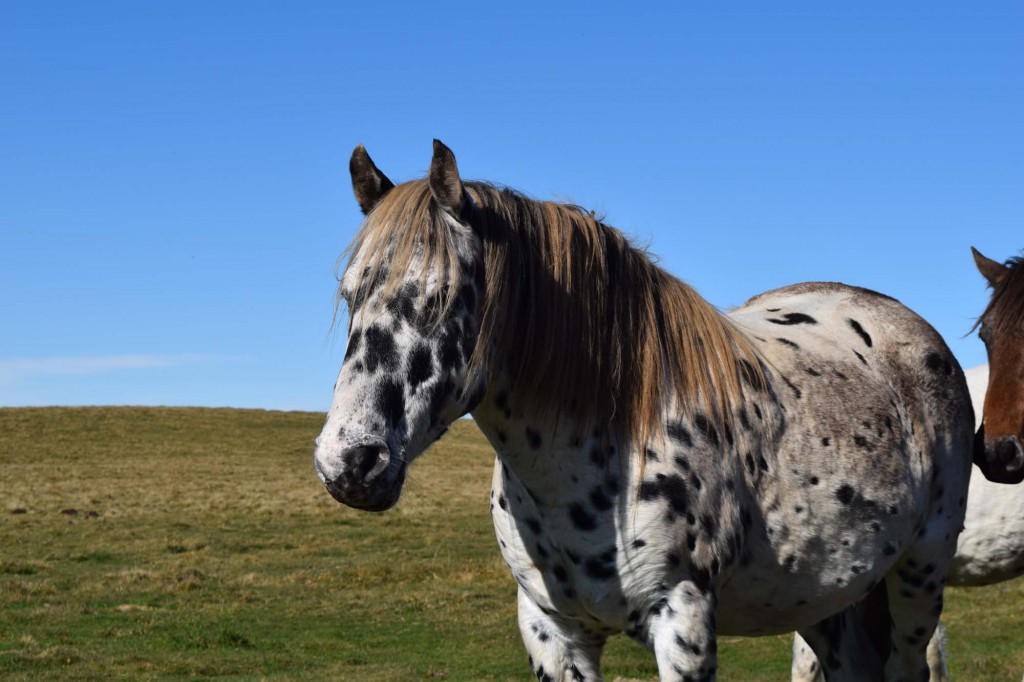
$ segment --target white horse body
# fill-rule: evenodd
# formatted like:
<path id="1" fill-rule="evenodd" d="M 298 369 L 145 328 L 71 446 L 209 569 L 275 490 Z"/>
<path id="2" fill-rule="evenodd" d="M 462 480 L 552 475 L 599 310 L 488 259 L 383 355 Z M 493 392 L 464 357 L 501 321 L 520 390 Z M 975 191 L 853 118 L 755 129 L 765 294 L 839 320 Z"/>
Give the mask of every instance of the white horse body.
<path id="1" fill-rule="evenodd" d="M 976 470 L 970 480 L 965 526 L 960 536 L 948 583 L 955 586 L 975 586 L 993 584 L 1024 575 L 1024 485 L 1009 485 L 990 482 Z M 981 423 L 985 394 L 989 377 L 989 366 L 985 364 L 965 371 L 976 419 L 976 429 Z"/>

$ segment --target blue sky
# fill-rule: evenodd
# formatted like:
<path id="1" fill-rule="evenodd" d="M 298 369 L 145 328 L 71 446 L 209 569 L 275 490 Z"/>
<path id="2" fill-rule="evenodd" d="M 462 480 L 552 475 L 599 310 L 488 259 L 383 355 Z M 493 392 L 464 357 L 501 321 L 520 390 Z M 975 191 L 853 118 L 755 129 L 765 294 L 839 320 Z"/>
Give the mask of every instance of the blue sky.
<path id="1" fill-rule="evenodd" d="M 463 177 L 503 182 L 540 198 L 562 198 L 605 212 L 610 222 L 647 242 L 665 265 L 720 307 L 734 306 L 758 292 L 801 280 L 838 280 L 895 295 L 935 325 L 966 367 L 984 361 L 983 345 L 967 332 L 988 299 L 968 246 L 1001 260 L 1024 248 L 1024 4 L 793 3 L 767 11 L 762 4 L 676 3 L 638 7 L 593 3 L 276 3 L 254 2 L 22 3 L 0 8 L 0 405 L 163 404 L 326 410 L 345 341 L 330 335 L 336 260 L 361 220 L 347 173 L 347 158 L 360 142 L 394 181 L 423 175 L 435 138 L 455 150 Z"/>

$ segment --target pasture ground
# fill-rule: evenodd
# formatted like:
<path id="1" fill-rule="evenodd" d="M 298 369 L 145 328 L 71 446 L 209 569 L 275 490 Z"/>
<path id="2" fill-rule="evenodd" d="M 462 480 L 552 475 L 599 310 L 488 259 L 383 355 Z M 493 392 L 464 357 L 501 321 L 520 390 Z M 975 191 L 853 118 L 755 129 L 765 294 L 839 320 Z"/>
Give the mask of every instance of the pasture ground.
<path id="1" fill-rule="evenodd" d="M 488 492 L 493 453 L 472 422 L 462 421 L 413 468 L 399 507 L 383 514 L 359 513 L 336 504 L 316 481 L 311 462 L 312 441 L 323 423 L 321 414 L 177 408 L 0 408 L 0 677 L 6 680 L 168 679 L 411 680 L 531 680 L 515 621 L 515 587 L 498 554 L 488 515 Z M 948 591 L 946 613 L 952 670 L 957 680 L 1019 680 L 1024 667 L 1024 579 L 992 587 Z M 721 680 L 788 680 L 790 638 L 786 636 L 751 640 L 725 637 L 720 648 Z M 604 659 L 607 678 L 657 679 L 652 655 L 619 636 L 611 641 Z"/>

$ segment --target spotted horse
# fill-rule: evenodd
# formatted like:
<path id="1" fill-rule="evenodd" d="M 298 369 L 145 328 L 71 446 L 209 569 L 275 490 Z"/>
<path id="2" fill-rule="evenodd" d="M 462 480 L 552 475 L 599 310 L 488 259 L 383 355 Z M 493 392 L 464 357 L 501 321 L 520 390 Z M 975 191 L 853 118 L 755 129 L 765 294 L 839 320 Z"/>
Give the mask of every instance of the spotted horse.
<path id="1" fill-rule="evenodd" d="M 1022 475 L 1021 455 L 1024 438 L 1024 258 L 1013 258 L 1002 264 L 987 258 L 973 249 L 976 265 L 993 290 L 992 299 L 977 324 L 991 363 L 970 369 L 965 372 L 975 412 L 977 433 L 975 445 L 983 464 L 970 480 L 964 529 L 960 536 L 947 584 L 962 587 L 996 584 L 1024 574 L 1024 486 L 1004 484 L 1019 482 Z M 796 635 L 794 642 L 792 682 L 810 682 L 821 679 L 817 658 Z M 947 682 L 949 676 L 944 644 L 944 630 L 940 624 L 928 647 L 928 660 L 931 671 L 931 682 Z M 996 467 L 989 466 L 988 459 L 995 461 Z M 987 478 L 988 474 L 996 476 L 996 482 Z"/>
<path id="2" fill-rule="evenodd" d="M 358 146 L 349 162 L 356 197 L 366 217 L 348 251 L 339 291 L 349 309 L 348 347 L 314 456 L 316 471 L 333 498 L 355 508 L 381 512 L 397 503 L 409 465 L 459 417 L 470 412 L 497 452 L 490 507 L 500 550 L 518 586 L 518 620 L 533 672 L 540 681 L 600 681 L 600 658 L 607 637 L 622 631 L 653 651 L 662 680 L 715 680 L 717 634 L 766 635 L 799 629 L 822 660 L 829 680 L 921 680 L 926 678 L 925 648 L 941 612 L 943 585 L 962 523 L 970 462 L 973 418 L 962 370 L 932 327 L 895 300 L 864 289 L 832 283 L 805 283 L 762 294 L 725 317 L 683 282 L 659 267 L 620 232 L 579 207 L 537 200 L 490 183 L 461 181 L 453 152 L 436 140 L 428 176 L 395 186 Z M 875 653 L 852 605 L 882 582 L 890 595 L 894 654 L 883 663 Z"/>

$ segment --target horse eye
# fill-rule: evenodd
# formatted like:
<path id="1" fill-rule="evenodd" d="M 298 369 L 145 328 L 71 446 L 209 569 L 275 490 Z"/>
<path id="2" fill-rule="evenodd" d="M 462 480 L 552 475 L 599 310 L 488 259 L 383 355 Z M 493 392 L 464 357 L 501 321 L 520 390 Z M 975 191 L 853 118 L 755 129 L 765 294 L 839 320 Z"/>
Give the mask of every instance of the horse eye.
<path id="1" fill-rule="evenodd" d="M 987 344 L 990 340 L 990 331 L 988 326 L 983 322 L 979 329 L 978 336 Z"/>

